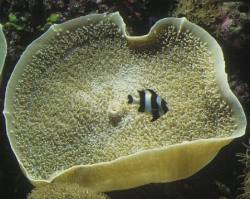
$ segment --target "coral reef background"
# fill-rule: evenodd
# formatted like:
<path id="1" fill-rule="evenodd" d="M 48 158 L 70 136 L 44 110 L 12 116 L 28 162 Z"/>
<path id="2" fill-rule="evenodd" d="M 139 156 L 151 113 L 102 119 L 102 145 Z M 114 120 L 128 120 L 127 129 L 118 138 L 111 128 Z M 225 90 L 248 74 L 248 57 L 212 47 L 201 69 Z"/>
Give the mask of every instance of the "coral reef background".
<path id="1" fill-rule="evenodd" d="M 84 15 L 91 13 L 97 13 L 119 11 L 128 25 L 128 30 L 131 35 L 141 35 L 147 33 L 150 27 L 160 18 L 171 16 L 175 16 L 179 17 L 184 16 L 191 21 L 203 27 L 216 38 L 222 47 L 224 53 L 229 80 L 231 87 L 241 102 L 249 119 L 250 109 L 250 79 L 249 75 L 250 57 L 250 1 L 206 0 L 202 1 L 198 0 L 87 0 L 0 0 L 0 23 L 3 24 L 8 44 L 8 53 L 4 70 L 5 75 L 0 90 L 0 110 L 3 111 L 3 103 L 5 88 L 11 72 L 24 49 L 35 39 L 41 35 L 52 23 L 60 23 L 69 19 Z M 249 127 L 248 127 L 246 136 L 237 140 L 229 146 L 224 148 L 219 155 L 204 169 L 188 179 L 166 184 L 152 184 L 133 189 L 108 193 L 111 199 L 140 198 L 176 198 L 180 199 L 197 198 L 225 198 L 230 199 L 242 194 L 242 188 L 244 170 L 246 165 L 241 163 L 236 154 L 241 153 L 245 153 L 246 148 L 242 143 L 249 144 Z M 23 175 L 18 166 L 18 164 L 10 148 L 6 135 L 3 115 L 1 113 L 0 128 L 0 198 L 7 198 L 24 199 L 33 187 Z"/>

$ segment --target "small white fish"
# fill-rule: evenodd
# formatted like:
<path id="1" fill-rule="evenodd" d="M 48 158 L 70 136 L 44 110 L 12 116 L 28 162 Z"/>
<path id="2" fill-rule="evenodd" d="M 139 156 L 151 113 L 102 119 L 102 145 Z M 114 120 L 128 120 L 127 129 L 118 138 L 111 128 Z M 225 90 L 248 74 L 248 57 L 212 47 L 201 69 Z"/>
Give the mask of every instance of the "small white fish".
<path id="1" fill-rule="evenodd" d="M 150 89 L 146 89 L 144 90 L 138 91 L 139 95 L 139 99 L 131 96 L 132 95 L 128 95 L 128 104 L 138 104 L 140 105 L 138 111 L 141 112 L 146 112 L 151 113 L 153 117 L 151 121 L 155 121 L 156 120 L 163 115 L 169 111 L 169 109 L 166 101 L 156 94 L 156 92 Z"/>

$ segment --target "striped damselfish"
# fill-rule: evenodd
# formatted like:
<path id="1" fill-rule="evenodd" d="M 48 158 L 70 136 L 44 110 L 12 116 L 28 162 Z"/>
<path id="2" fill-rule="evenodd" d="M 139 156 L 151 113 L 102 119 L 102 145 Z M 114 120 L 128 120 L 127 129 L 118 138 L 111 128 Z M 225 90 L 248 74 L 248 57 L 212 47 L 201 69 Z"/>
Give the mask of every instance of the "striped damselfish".
<path id="1" fill-rule="evenodd" d="M 167 102 L 158 95 L 157 96 L 156 92 L 151 89 L 147 89 L 143 90 L 138 90 L 139 96 L 139 98 L 136 98 L 131 95 L 128 95 L 128 104 L 138 104 L 140 105 L 138 111 L 141 112 L 147 112 L 152 114 L 152 122 L 156 120 L 163 115 L 169 111 L 168 105 Z"/>

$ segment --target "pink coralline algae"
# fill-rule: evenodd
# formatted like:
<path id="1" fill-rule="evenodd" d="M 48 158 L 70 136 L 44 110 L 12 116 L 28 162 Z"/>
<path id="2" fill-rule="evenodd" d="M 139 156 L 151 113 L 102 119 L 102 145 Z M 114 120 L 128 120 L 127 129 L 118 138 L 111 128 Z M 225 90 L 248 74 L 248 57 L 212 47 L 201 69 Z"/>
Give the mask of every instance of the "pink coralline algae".
<path id="1" fill-rule="evenodd" d="M 227 16 L 224 20 L 221 26 L 221 32 L 224 33 L 222 32 L 227 33 L 228 32 L 230 27 L 233 23 L 233 19 L 232 19 Z"/>
<path id="2" fill-rule="evenodd" d="M 247 46 L 250 42 L 250 2 L 246 3 L 247 2 L 235 2 L 231 1 L 233 2 L 225 2 L 222 4 L 221 13 L 217 25 L 217 31 L 216 31 L 218 35 L 219 36 L 230 45 L 237 48 L 242 48 Z"/>

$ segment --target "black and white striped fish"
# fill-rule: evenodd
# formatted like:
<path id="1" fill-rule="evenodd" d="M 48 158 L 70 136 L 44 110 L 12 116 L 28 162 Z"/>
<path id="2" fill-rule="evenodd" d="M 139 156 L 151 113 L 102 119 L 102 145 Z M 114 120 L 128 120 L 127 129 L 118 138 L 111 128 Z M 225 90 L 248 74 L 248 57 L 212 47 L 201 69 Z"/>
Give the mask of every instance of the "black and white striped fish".
<path id="1" fill-rule="evenodd" d="M 169 111 L 169 109 L 166 101 L 156 94 L 156 92 L 150 89 L 146 89 L 144 90 L 138 91 L 139 95 L 139 98 L 132 97 L 131 95 L 128 95 L 128 103 L 131 104 L 138 104 L 140 105 L 138 111 L 141 112 L 146 112 L 151 113 L 153 117 L 151 121 L 155 121 L 156 120 L 163 115 Z"/>

